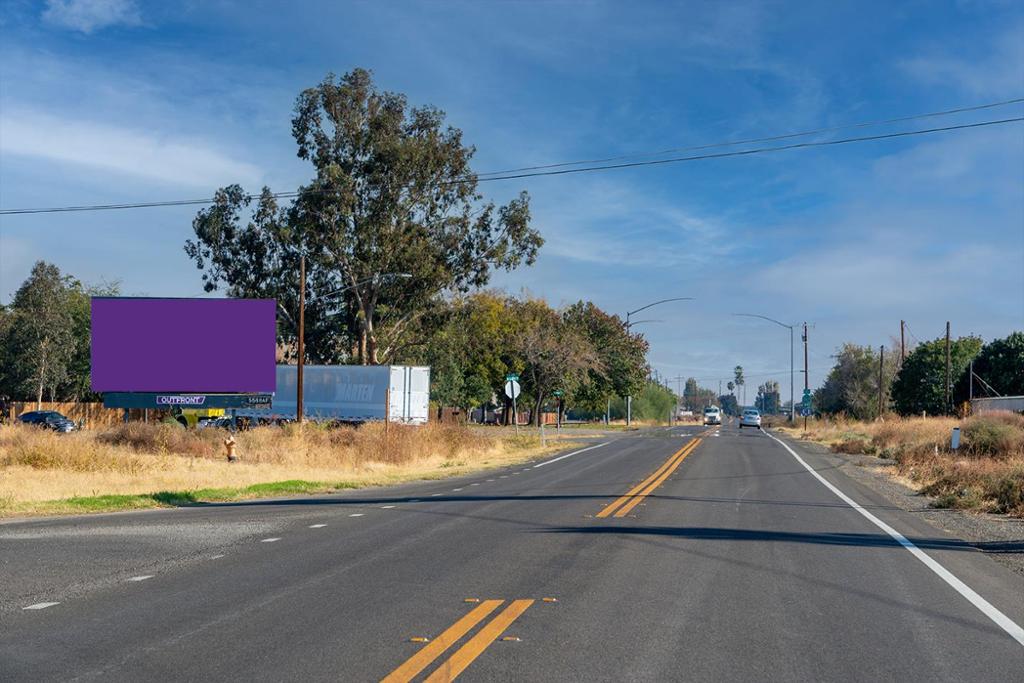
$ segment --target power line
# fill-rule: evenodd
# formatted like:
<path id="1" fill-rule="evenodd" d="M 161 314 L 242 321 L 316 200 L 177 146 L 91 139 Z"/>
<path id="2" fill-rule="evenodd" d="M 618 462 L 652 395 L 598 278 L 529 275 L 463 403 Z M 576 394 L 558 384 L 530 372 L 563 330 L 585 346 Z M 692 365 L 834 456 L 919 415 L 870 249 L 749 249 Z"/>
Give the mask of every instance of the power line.
<path id="1" fill-rule="evenodd" d="M 684 147 L 671 148 L 659 151 L 633 153 L 624 155 L 604 158 L 531 166 L 488 172 L 478 173 L 478 177 L 516 173 L 526 171 L 542 170 L 587 164 L 605 163 L 629 159 L 649 157 L 682 152 L 694 151 L 747 144 L 770 142 L 844 130 L 856 129 L 976 111 L 1011 105 L 1024 102 L 1023 97 L 1003 101 L 894 118 L 828 127 L 793 133 Z"/>
<path id="2" fill-rule="evenodd" d="M 792 150 L 898 138 L 1006 124 L 1024 121 L 1024 117 L 1010 118 L 955 125 L 825 141 L 807 142 L 771 147 L 756 148 L 745 150 L 605 165 L 510 174 L 485 178 L 461 178 L 443 181 L 438 185 L 446 185 L 470 182 L 488 182 L 533 177 L 562 175 L 660 165 L 693 161 L 746 156 Z M 93 211 L 209 204 L 215 203 L 213 199 L 189 199 L 170 201 L 16 209 L 0 209 L 0 215 L 13 215 Z M 295 197 L 301 193 L 295 191 L 270 194 L 275 199 Z M 258 195 L 248 194 L 245 198 L 252 199 Z"/>

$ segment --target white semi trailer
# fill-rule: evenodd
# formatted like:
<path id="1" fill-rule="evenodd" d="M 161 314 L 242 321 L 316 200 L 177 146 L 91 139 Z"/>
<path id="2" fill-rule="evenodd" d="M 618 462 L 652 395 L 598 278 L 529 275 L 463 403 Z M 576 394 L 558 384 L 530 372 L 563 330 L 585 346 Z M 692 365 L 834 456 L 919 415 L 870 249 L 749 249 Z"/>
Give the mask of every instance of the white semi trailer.
<path id="1" fill-rule="evenodd" d="M 430 368 L 414 366 L 305 365 L 303 376 L 303 412 L 306 419 L 316 421 L 366 422 L 388 420 L 392 422 L 412 424 L 426 424 L 429 414 Z M 239 410 L 237 415 L 255 418 L 295 420 L 297 413 L 297 365 L 278 365 L 276 369 L 276 389 L 270 408 Z"/>

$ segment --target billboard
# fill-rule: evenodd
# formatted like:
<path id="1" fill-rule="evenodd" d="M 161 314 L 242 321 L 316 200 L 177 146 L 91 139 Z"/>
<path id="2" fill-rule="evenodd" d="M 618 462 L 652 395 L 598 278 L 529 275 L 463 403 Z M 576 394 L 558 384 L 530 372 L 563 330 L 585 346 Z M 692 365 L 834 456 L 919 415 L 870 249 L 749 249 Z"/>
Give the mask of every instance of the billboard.
<path id="1" fill-rule="evenodd" d="M 231 393 L 271 393 L 275 391 L 276 321 L 274 300 L 245 299 L 98 298 L 91 301 L 91 384 L 94 392 Z"/>

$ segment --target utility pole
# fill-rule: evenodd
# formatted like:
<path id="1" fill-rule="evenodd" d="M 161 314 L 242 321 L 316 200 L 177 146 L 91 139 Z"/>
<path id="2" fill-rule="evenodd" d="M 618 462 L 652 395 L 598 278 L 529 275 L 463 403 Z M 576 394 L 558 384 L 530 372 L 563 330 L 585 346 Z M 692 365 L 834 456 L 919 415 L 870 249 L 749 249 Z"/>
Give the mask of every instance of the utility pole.
<path id="1" fill-rule="evenodd" d="M 884 360 L 884 344 L 880 348 L 878 395 L 878 417 L 881 418 L 884 411 L 884 380 L 883 376 Z"/>
<path id="2" fill-rule="evenodd" d="M 803 322 L 804 362 L 805 392 L 809 390 L 808 358 L 808 327 L 806 322 Z M 805 414 L 804 419 L 804 429 L 806 432 L 807 426 L 807 417 Z"/>
<path id="3" fill-rule="evenodd" d="M 297 360 L 296 409 L 297 413 L 296 417 L 297 423 L 302 424 L 304 416 L 303 387 L 304 357 L 304 319 L 306 267 L 305 252 L 300 255 L 300 283 L 298 333 L 297 352 L 298 356 Z"/>
<path id="4" fill-rule="evenodd" d="M 945 345 L 945 357 L 946 361 L 945 376 L 945 410 L 948 415 L 951 411 L 951 367 L 950 338 L 950 323 L 948 320 L 946 324 Z"/>
<path id="5" fill-rule="evenodd" d="M 905 321 L 901 319 L 900 324 L 900 351 L 901 349 L 900 358 L 901 366 L 905 359 Z"/>
<path id="6" fill-rule="evenodd" d="M 973 407 L 973 384 L 974 380 L 973 365 L 973 358 L 969 365 L 969 400 Z"/>

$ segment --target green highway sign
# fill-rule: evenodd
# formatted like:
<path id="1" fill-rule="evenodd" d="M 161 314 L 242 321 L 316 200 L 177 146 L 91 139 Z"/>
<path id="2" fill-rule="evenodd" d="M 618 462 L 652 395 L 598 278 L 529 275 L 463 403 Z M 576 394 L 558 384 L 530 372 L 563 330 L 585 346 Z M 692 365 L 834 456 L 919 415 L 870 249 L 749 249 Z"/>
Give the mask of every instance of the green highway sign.
<path id="1" fill-rule="evenodd" d="M 519 375 L 514 373 L 508 373 L 506 376 L 506 381 L 518 381 L 519 379 Z"/>
<path id="2" fill-rule="evenodd" d="M 553 393 L 553 395 L 557 397 L 561 397 L 563 395 L 563 391 L 561 390 L 555 390 Z"/>

